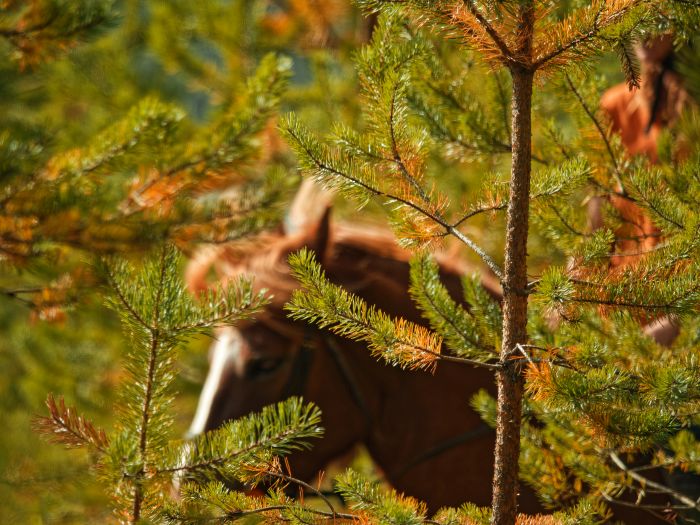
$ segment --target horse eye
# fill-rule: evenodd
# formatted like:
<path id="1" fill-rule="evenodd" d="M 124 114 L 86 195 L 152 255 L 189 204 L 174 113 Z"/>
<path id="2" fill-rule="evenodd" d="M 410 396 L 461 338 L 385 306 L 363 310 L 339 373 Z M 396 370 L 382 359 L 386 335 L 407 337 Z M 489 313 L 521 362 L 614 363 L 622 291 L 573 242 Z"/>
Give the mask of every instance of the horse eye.
<path id="1" fill-rule="evenodd" d="M 284 359 L 279 357 L 269 357 L 265 358 L 253 358 L 248 364 L 246 368 L 245 375 L 249 377 L 257 377 L 269 374 L 275 371 L 284 361 Z"/>

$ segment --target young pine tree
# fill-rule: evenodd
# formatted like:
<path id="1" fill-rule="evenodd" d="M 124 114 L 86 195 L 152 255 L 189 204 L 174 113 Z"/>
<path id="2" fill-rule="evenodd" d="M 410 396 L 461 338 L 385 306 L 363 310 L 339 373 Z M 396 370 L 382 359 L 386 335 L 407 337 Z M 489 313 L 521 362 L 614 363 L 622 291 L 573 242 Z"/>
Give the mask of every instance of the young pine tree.
<path id="1" fill-rule="evenodd" d="M 124 363 L 127 376 L 121 391 L 116 428 L 111 433 L 98 428 L 60 400 L 48 397 L 49 416 L 36 421 L 37 429 L 56 442 L 71 447 L 86 447 L 93 457 L 101 479 L 114 498 L 114 511 L 120 521 L 126 523 L 143 522 L 162 513 L 175 474 L 219 477 L 247 474 L 251 477 L 275 455 L 297 448 L 301 439 L 320 435 L 319 412 L 312 405 L 302 406 L 298 399 L 291 399 L 274 407 L 268 407 L 259 414 L 237 421 L 188 443 L 173 438 L 171 405 L 173 400 L 172 384 L 178 347 L 193 335 L 246 318 L 265 304 L 264 294 L 253 292 L 250 282 L 239 281 L 224 289 L 213 291 L 199 301 L 187 294 L 180 273 L 176 248 L 165 246 L 139 269 L 121 260 L 106 260 L 102 270 L 110 287 L 109 306 L 118 313 L 131 344 Z"/>
<path id="2" fill-rule="evenodd" d="M 306 174 L 362 204 L 374 198 L 386 205 L 400 242 L 421 252 L 450 235 L 474 252 L 500 280 L 503 290 L 502 308 L 486 308 L 468 292 L 469 312 L 455 305 L 439 283 L 436 267 L 420 253 L 413 267 L 413 293 L 435 332 L 416 340 L 402 323 L 386 327 L 387 317 L 368 309 L 359 299 L 329 286 L 312 257 L 294 257 L 291 262 L 305 289 L 289 305 L 294 316 L 313 320 L 347 336 L 367 341 L 389 361 L 406 367 L 438 360 L 442 339 L 451 355 L 495 370 L 499 396 L 493 404 L 482 394 L 474 404 L 495 426 L 497 433 L 491 523 L 515 524 L 519 476 L 533 485 L 547 505 L 565 505 L 587 493 L 596 500 L 671 512 L 697 508 L 694 498 L 638 472 L 622 458 L 642 451 L 654 457 L 644 469 L 695 469 L 692 434 L 680 429 L 693 423 L 700 392 L 696 387 L 698 280 L 698 248 L 696 203 L 698 154 L 691 140 L 684 155 L 668 153 L 667 164 L 652 167 L 646 159 L 627 157 L 596 109 L 599 92 L 592 91 L 585 67 L 604 50 L 617 50 L 630 88 L 639 83 L 633 44 L 659 32 L 675 31 L 679 41 L 698 28 L 700 9 L 695 3 L 634 0 L 555 3 L 527 0 L 496 2 L 432 2 L 363 2 L 365 9 L 382 13 L 371 43 L 356 59 L 366 107 L 363 131 L 339 125 L 321 142 L 292 116 L 283 126 Z M 639 256 L 639 263 L 611 273 L 607 261 L 619 217 L 610 210 L 605 228 L 589 231 L 581 201 L 592 194 L 630 198 L 654 222 L 664 240 L 648 253 L 622 254 Z M 484 190 L 464 206 L 464 196 L 445 190 L 474 156 L 511 154 L 507 184 L 498 175 L 485 177 Z M 502 255 L 488 252 L 481 244 L 493 231 L 467 233 L 467 223 L 480 214 L 504 212 Z M 682 335 L 669 350 L 643 335 L 640 326 L 662 315 L 671 315 L 682 324 Z M 468 85 L 474 60 L 491 70 L 487 89 Z M 558 125 L 573 106 L 579 136 L 564 136 Z M 558 265 L 537 253 L 528 258 L 528 248 L 552 253 Z M 447 171 L 438 159 L 447 156 L 457 160 Z M 647 492 L 661 493 L 661 503 L 646 501 Z M 475 345 L 476 334 L 488 345 Z"/>

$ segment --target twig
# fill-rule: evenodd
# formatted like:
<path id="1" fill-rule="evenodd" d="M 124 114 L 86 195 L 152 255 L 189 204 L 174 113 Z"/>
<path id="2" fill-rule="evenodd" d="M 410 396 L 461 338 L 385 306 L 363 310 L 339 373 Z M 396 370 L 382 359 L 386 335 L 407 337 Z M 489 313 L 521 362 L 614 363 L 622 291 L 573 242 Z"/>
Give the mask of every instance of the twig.
<path id="1" fill-rule="evenodd" d="M 603 129 L 601 124 L 587 105 L 582 96 L 576 88 L 568 73 L 566 73 L 565 77 L 572 91 L 589 118 L 593 123 L 598 131 L 605 145 L 614 167 L 613 176 L 620 188 L 620 195 L 628 197 L 626 190 L 620 176 L 619 164 L 607 135 Z"/>
<path id="2" fill-rule="evenodd" d="M 534 365 L 534 362 L 532 358 L 527 353 L 522 345 L 518 343 L 518 344 L 515 345 L 515 349 L 521 352 L 522 354 L 530 364 Z"/>
<path id="3" fill-rule="evenodd" d="M 513 62 L 514 60 L 513 54 L 501 37 L 498 33 L 478 9 L 472 0 L 463 0 L 469 10 L 479 23 L 484 29 L 501 52 L 502 54 L 502 58 L 507 62 Z"/>
<path id="4" fill-rule="evenodd" d="M 503 210 L 507 208 L 507 203 L 503 203 L 490 206 L 486 206 L 475 209 L 469 212 L 464 215 L 458 220 L 452 224 L 452 228 L 456 228 L 469 219 L 473 217 L 482 213 L 486 213 L 492 211 L 498 211 Z"/>
<path id="5" fill-rule="evenodd" d="M 684 494 L 674 490 L 669 487 L 660 484 L 643 476 L 637 472 L 629 468 L 621 459 L 615 451 L 609 452 L 609 456 L 615 465 L 636 481 L 645 486 L 651 487 L 671 496 L 685 505 L 683 508 L 690 508 L 700 510 L 700 503 L 696 501 Z M 673 509 L 678 507 L 669 507 Z"/>
<path id="6" fill-rule="evenodd" d="M 622 500 L 612 497 L 605 491 L 601 489 L 600 492 L 603 498 L 607 501 L 614 504 L 629 508 L 637 509 L 645 511 L 654 516 L 662 521 L 668 521 L 665 517 L 658 514 L 655 510 L 665 511 L 672 510 L 687 510 L 687 507 L 683 506 L 663 505 L 655 505 L 645 504 L 643 505 Z"/>
<path id="7" fill-rule="evenodd" d="M 318 497 L 321 498 L 329 509 L 333 517 L 334 518 L 338 516 L 338 513 L 326 495 L 311 485 L 299 479 L 281 472 L 270 471 L 266 473 L 272 477 L 276 477 L 296 484 L 310 491 Z"/>
<path id="8" fill-rule="evenodd" d="M 498 278 L 503 282 L 503 272 L 496 262 L 479 246 L 471 239 L 469 237 L 450 225 L 443 225 L 448 233 L 450 233 L 474 251 L 485 263 Z"/>

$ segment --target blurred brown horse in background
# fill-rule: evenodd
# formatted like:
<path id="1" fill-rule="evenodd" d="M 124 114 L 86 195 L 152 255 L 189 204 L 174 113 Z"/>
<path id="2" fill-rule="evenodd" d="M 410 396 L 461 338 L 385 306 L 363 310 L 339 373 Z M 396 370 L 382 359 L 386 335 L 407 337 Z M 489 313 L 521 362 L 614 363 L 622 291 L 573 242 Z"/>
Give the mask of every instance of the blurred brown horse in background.
<path id="1" fill-rule="evenodd" d="M 363 444 L 390 484 L 398 490 L 427 502 L 431 511 L 469 501 L 484 506 L 490 505 L 494 435 L 470 406 L 470 399 L 480 388 L 494 393 L 494 380 L 490 371 L 442 361 L 434 373 L 407 371 L 379 363 L 361 343 L 354 342 L 287 318 L 282 308 L 298 285 L 287 266 L 287 255 L 305 246 L 314 250 L 329 279 L 391 315 L 424 324 L 408 294 L 410 253 L 398 247 L 390 233 L 376 229 L 336 225 L 331 229 L 325 204 L 315 203 L 302 188 L 291 209 L 315 209 L 317 220 L 297 219 L 296 232 L 268 234 L 254 248 L 221 247 L 194 260 L 188 271 L 188 284 L 194 291 L 206 288 L 204 277 L 212 268 L 222 282 L 246 274 L 254 276 L 256 288 L 266 288 L 274 295 L 271 304 L 253 321 L 220 332 L 210 354 L 210 369 L 190 431 L 193 436 L 295 394 L 321 407 L 325 434 L 309 451 L 292 454 L 290 460 L 293 476 L 310 481 L 330 462 L 351 452 L 357 444 Z M 462 296 L 460 278 L 474 270 L 463 264 L 438 257 L 444 284 L 457 301 Z M 497 282 L 485 275 L 482 283 L 496 301 L 501 297 Z M 523 512 L 537 509 L 534 496 L 523 502 Z"/>

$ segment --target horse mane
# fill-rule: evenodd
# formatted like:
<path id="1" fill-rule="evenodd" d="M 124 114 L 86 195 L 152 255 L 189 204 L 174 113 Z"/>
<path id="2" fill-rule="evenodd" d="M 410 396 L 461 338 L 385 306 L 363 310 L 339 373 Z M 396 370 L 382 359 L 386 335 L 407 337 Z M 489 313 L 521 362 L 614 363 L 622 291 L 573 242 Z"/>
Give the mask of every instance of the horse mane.
<path id="1" fill-rule="evenodd" d="M 308 245 L 314 228 L 310 228 L 305 231 L 292 235 L 287 235 L 281 231 L 263 233 L 251 240 L 202 249 L 189 264 L 186 273 L 186 282 L 191 291 L 197 293 L 210 288 L 206 278 L 214 271 L 216 281 L 226 282 L 244 276 L 251 276 L 256 290 L 266 289 L 272 296 L 271 308 L 281 310 L 293 291 L 300 286 L 291 273 L 286 260 L 289 254 Z M 393 278 L 392 268 L 397 263 L 406 266 L 411 256 L 411 252 L 399 246 L 390 231 L 376 226 L 338 223 L 333 225 L 325 254 L 317 255 L 323 265 L 324 259 L 350 251 L 354 257 L 344 263 L 350 268 L 363 268 L 370 272 L 384 273 L 386 278 Z M 467 275 L 476 269 L 457 256 L 438 251 L 435 257 L 443 272 L 459 275 Z M 482 270 L 482 282 L 493 296 L 500 295 L 497 279 Z M 363 283 L 342 282 L 350 290 L 361 288 Z"/>

